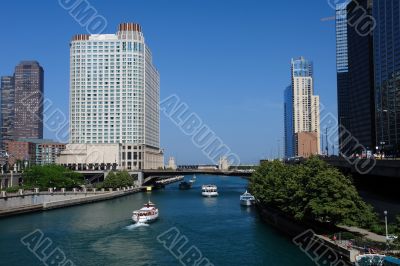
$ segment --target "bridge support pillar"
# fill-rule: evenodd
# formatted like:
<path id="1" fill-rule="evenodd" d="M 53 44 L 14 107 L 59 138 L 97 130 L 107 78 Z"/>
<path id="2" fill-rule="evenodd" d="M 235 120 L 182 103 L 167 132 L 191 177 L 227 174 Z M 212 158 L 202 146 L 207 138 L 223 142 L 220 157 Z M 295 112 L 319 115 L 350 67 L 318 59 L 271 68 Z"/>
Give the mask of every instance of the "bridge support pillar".
<path id="1" fill-rule="evenodd" d="M 143 180 L 144 180 L 143 176 L 144 176 L 143 172 L 138 172 L 138 184 L 140 188 L 143 184 Z"/>

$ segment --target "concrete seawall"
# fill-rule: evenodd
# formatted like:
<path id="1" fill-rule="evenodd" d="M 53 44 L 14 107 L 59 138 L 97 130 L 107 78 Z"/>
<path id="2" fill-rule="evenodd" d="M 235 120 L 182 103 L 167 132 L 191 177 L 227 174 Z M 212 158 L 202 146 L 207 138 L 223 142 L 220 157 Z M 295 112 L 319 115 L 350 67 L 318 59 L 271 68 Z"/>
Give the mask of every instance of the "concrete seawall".
<path id="1" fill-rule="evenodd" d="M 4 217 L 11 216 L 28 213 L 68 207 L 72 206 L 85 204 L 112 199 L 136 193 L 143 191 L 143 188 L 134 188 L 132 189 L 128 189 L 109 192 L 99 192 L 95 193 L 91 192 L 79 194 L 83 196 L 82 197 L 62 199 L 60 200 L 44 202 L 39 204 L 33 204 L 3 209 L 0 209 L 0 218 Z M 72 195 L 69 192 L 68 195 Z M 7 200 L 5 199 L 0 199 L 1 200 Z"/>
<path id="2" fill-rule="evenodd" d="M 257 208 L 261 217 L 263 221 L 271 225 L 291 238 L 294 238 L 306 232 L 311 229 L 312 231 L 314 228 L 314 226 L 310 224 L 302 224 L 297 222 L 292 218 L 281 212 L 272 208 L 270 208 L 257 204 Z M 356 255 L 360 253 L 356 250 L 350 250 L 340 246 L 334 243 L 333 241 L 326 237 L 321 235 L 315 234 L 314 237 L 321 243 L 325 246 L 333 250 L 339 257 L 343 259 L 347 262 L 354 263 Z"/>

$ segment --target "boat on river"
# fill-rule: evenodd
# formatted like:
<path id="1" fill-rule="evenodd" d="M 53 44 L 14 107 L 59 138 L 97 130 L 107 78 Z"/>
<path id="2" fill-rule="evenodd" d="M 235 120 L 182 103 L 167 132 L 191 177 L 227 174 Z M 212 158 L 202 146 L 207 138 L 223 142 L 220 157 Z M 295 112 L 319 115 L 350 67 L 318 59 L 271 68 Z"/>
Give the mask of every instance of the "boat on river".
<path id="1" fill-rule="evenodd" d="M 203 185 L 202 188 L 202 195 L 205 197 L 216 197 L 220 194 L 218 194 L 218 189 L 216 185 Z"/>
<path id="2" fill-rule="evenodd" d="M 179 189 L 182 190 L 188 190 L 192 188 L 192 184 L 193 183 L 184 181 L 179 184 Z"/>
<path id="3" fill-rule="evenodd" d="M 243 206 L 252 206 L 255 202 L 255 197 L 246 191 L 245 193 L 240 196 L 240 204 Z"/>
<path id="4" fill-rule="evenodd" d="M 156 209 L 156 205 L 150 201 L 147 202 L 149 203 L 144 204 L 143 208 L 142 208 L 139 210 L 133 211 L 132 220 L 136 223 L 149 223 L 153 222 L 158 219 L 159 215 L 159 212 L 157 207 Z"/>

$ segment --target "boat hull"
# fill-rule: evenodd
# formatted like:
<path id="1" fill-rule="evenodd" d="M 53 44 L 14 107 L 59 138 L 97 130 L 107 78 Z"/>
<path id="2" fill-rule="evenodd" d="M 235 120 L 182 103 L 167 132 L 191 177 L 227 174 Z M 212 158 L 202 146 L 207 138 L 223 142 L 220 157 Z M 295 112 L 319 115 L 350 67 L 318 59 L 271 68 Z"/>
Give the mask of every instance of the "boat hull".
<path id="1" fill-rule="evenodd" d="M 188 190 L 192 188 L 192 184 L 190 183 L 184 182 L 179 184 L 179 189 L 182 190 Z"/>
<path id="2" fill-rule="evenodd" d="M 218 192 L 202 192 L 202 196 L 205 197 L 217 197 L 219 195 Z"/>
<path id="3" fill-rule="evenodd" d="M 138 217 L 137 215 L 133 215 L 132 218 L 133 222 L 136 223 L 150 223 L 155 222 L 158 218 L 158 214 L 154 215 L 148 216 L 140 216 Z"/>

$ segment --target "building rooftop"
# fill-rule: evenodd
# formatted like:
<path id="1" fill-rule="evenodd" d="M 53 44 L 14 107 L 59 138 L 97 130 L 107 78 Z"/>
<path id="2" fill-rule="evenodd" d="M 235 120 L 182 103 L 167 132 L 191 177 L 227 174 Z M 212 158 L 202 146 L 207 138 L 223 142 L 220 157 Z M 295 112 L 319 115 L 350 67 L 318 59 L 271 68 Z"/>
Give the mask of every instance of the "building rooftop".
<path id="1" fill-rule="evenodd" d="M 19 138 L 21 139 L 17 139 L 17 141 L 24 142 L 30 142 L 36 144 L 58 144 L 56 145 L 62 144 L 66 144 L 64 143 L 57 142 L 49 139 L 37 139 L 23 138 Z"/>

